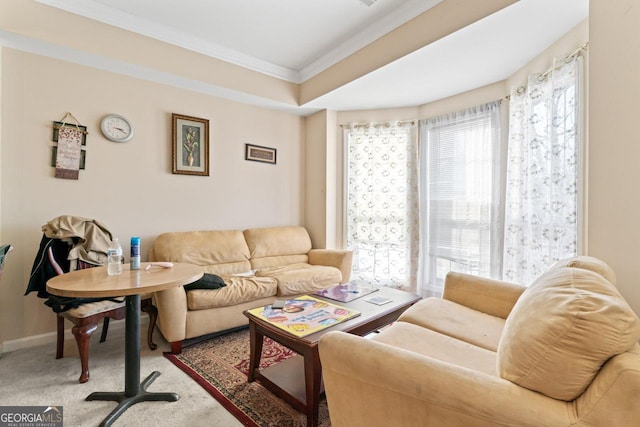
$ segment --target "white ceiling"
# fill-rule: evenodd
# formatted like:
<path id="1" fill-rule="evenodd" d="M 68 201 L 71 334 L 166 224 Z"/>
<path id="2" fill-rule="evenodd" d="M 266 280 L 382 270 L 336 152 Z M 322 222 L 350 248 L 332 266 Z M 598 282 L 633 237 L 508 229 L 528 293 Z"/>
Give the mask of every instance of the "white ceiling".
<path id="1" fill-rule="evenodd" d="M 221 59 L 292 82 L 301 83 L 437 4 L 443 0 L 377 0 L 369 7 L 370 0 L 164 0 L 36 0 L 43 3 Z M 513 5 L 428 46 L 319 98 L 302 107 L 309 109 L 351 110 L 419 105 L 502 80 L 512 74 L 560 37 L 588 16 L 588 0 L 521 0 Z"/>

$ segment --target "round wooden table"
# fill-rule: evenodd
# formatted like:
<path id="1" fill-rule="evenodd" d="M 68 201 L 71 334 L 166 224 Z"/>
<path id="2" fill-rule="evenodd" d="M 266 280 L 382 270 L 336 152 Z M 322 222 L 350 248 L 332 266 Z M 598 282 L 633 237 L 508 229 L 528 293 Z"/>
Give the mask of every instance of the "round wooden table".
<path id="1" fill-rule="evenodd" d="M 153 266 L 147 270 L 148 263 L 141 263 L 141 270 L 130 270 L 129 265 L 124 265 L 122 273 L 116 276 L 107 276 L 107 267 L 97 267 L 70 272 L 50 279 L 46 285 L 47 292 L 57 296 L 90 298 L 126 296 L 125 355 L 125 392 L 93 392 L 85 400 L 104 400 L 120 402 L 117 406 L 104 420 L 99 426 L 109 426 L 132 405 L 144 401 L 176 401 L 180 397 L 175 393 L 166 393 L 147 392 L 146 388 L 161 374 L 157 371 L 152 372 L 144 381 L 140 382 L 140 294 L 160 291 L 194 282 L 203 276 L 204 271 L 202 267 L 184 263 L 176 263 L 170 268 Z"/>

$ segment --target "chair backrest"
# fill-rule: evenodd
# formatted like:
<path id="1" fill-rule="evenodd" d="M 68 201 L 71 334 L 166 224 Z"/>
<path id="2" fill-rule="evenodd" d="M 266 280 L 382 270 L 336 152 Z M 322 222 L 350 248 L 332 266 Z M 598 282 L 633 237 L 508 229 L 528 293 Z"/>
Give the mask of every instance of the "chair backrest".
<path id="1" fill-rule="evenodd" d="M 54 312 L 58 313 L 63 312 L 87 303 L 91 303 L 104 300 L 113 300 L 109 298 L 83 298 L 61 297 L 49 294 L 48 298 L 45 304 L 53 309 Z M 46 255 L 50 264 L 56 275 L 61 275 L 66 273 L 54 256 L 53 248 L 49 246 L 46 251 Z M 97 267 L 97 265 L 84 262 L 79 262 L 75 270 Z"/>
<path id="2" fill-rule="evenodd" d="M 51 247 L 50 245 L 47 249 L 47 256 L 51 265 L 53 268 L 57 275 L 61 275 L 65 273 L 63 269 L 58 263 L 55 258 Z"/>
<path id="3" fill-rule="evenodd" d="M 48 247 L 47 252 L 47 256 L 51 265 L 55 271 L 57 275 L 61 275 L 65 273 L 64 269 L 61 267 L 55 258 L 53 252 L 52 247 Z M 78 259 L 75 270 L 79 270 L 96 267 L 99 265 L 92 264 Z"/>

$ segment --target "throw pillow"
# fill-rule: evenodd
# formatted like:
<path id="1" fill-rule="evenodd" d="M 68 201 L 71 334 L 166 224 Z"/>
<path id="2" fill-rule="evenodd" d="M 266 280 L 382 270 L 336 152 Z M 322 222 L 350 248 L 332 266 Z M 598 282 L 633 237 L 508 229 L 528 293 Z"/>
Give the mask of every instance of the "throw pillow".
<path id="1" fill-rule="evenodd" d="M 616 283 L 616 277 L 615 273 L 611 267 L 603 261 L 597 258 L 589 256 L 577 256 L 557 261 L 549 270 L 551 270 L 562 267 L 571 267 L 584 269 L 593 271 L 600 274 L 611 283 L 615 285 Z"/>
<path id="2" fill-rule="evenodd" d="M 537 391 L 555 399 L 571 401 L 581 394 L 591 382 L 601 367 L 610 358 L 628 350 L 640 339 L 640 321 L 614 286 L 600 274 L 586 269 L 565 267 L 551 269 L 534 282 L 520 297 L 506 321 L 497 354 L 497 368 L 500 376 L 528 389 Z"/>
<path id="3" fill-rule="evenodd" d="M 206 290 L 218 289 L 226 286 L 226 284 L 222 278 L 214 274 L 204 273 L 203 277 L 196 281 L 183 286 L 186 291 L 198 289 L 208 289 Z"/>

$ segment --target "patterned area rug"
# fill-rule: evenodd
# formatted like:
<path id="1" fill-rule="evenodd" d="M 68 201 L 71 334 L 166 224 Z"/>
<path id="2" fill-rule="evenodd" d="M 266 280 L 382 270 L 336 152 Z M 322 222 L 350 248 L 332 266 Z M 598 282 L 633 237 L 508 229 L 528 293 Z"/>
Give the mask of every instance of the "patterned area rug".
<path id="1" fill-rule="evenodd" d="M 246 426 L 306 427 L 306 416 L 295 409 L 286 402 L 273 394 L 257 382 L 247 383 L 247 377 L 249 362 L 249 333 L 247 328 L 239 331 L 227 334 L 185 347 L 179 356 L 166 352 L 164 356 L 190 376 L 216 399 L 242 423 Z M 260 367 L 265 368 L 295 355 L 292 351 L 265 337 Z M 330 424 L 326 400 L 323 396 L 320 403 L 319 416 L 319 427 L 330 427 Z"/>

